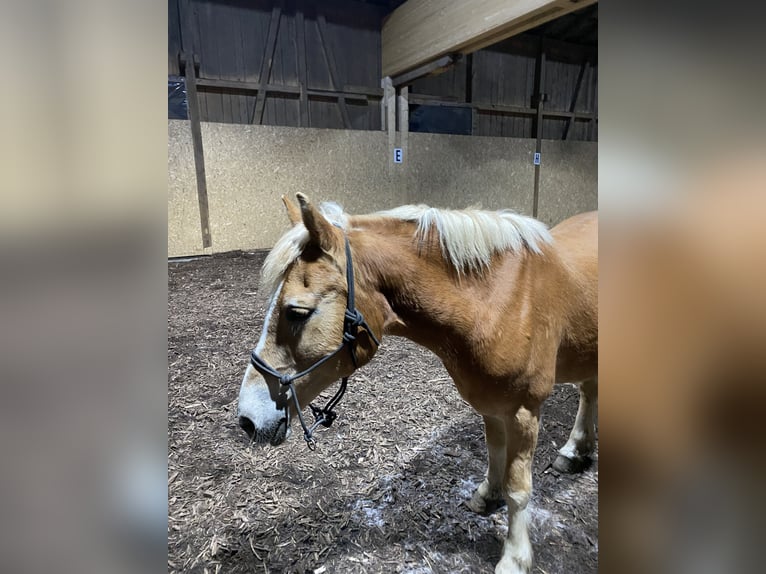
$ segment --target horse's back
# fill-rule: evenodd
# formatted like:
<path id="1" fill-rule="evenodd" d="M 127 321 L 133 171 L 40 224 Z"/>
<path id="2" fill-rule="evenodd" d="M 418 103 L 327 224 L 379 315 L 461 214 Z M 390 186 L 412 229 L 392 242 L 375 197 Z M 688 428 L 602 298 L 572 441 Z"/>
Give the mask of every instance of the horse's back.
<path id="1" fill-rule="evenodd" d="M 598 215 L 597 211 L 593 211 L 575 215 L 561 222 L 551 229 L 557 251 L 563 262 L 578 283 L 584 283 L 583 287 L 587 288 L 592 287 L 597 290 L 598 273 Z"/>
<path id="2" fill-rule="evenodd" d="M 571 280 L 572 293 L 566 298 L 569 308 L 567 325 L 558 358 L 557 371 L 557 380 L 580 380 L 594 375 L 597 367 L 598 335 L 598 212 L 586 212 L 568 218 L 551 229 L 558 254 Z"/>
<path id="3" fill-rule="evenodd" d="M 597 260 L 598 236 L 598 211 L 592 211 L 575 215 L 561 222 L 552 228 L 551 233 L 563 256 L 568 254 Z"/>

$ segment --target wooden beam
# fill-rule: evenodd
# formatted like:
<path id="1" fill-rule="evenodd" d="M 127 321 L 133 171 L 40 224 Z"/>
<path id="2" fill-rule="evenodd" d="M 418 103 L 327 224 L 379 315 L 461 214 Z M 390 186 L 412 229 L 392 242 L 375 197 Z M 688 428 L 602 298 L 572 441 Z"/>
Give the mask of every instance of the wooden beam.
<path id="1" fill-rule="evenodd" d="M 338 90 L 340 87 L 339 78 L 335 64 L 334 56 L 330 45 L 327 40 L 327 26 L 325 16 L 321 13 L 317 15 L 317 24 L 319 35 L 320 45 L 328 68 L 332 90 Z M 351 123 L 346 104 L 345 98 L 342 94 L 337 98 L 339 106 L 343 126 L 346 130 L 351 127 Z"/>
<path id="2" fill-rule="evenodd" d="M 250 82 L 234 80 L 228 80 L 213 78 L 202 78 L 197 80 L 197 87 L 202 90 L 211 91 L 258 92 L 262 90 L 269 94 L 293 96 L 299 95 L 303 92 L 299 86 L 280 84 L 269 84 L 262 86 L 257 82 Z M 348 86 L 344 86 L 344 91 L 329 90 L 316 88 L 305 90 L 308 97 L 312 97 L 337 99 L 341 97 L 347 100 L 365 101 L 369 99 L 382 98 L 384 93 L 379 89 Z"/>
<path id="3" fill-rule="evenodd" d="M 444 56 L 401 75 L 392 78 L 392 82 L 395 87 L 398 86 L 411 83 L 418 78 L 428 75 L 434 75 L 444 72 L 457 62 L 459 54 L 456 56 L 450 55 Z"/>
<path id="4" fill-rule="evenodd" d="M 528 116 L 537 116 L 539 109 L 535 107 L 529 107 L 500 104 L 493 104 L 477 102 L 469 103 L 456 100 L 451 98 L 420 94 L 409 94 L 409 100 L 412 104 L 451 107 L 471 108 L 479 112 L 489 114 L 500 114 Z M 540 112 L 544 118 L 583 120 L 591 121 L 597 119 L 593 112 L 575 112 L 544 109 Z"/>
<path id="5" fill-rule="evenodd" d="M 587 60 L 583 62 L 578 75 L 573 96 L 570 107 L 570 112 L 574 114 L 581 90 L 583 79 L 591 63 Z M 569 138 L 571 128 L 574 121 L 574 115 L 567 120 L 562 139 L 567 141 Z"/>
<path id="6" fill-rule="evenodd" d="M 478 102 L 463 102 L 452 96 L 439 96 L 409 93 L 408 98 L 409 102 L 414 104 L 453 107 L 469 107 L 480 113 L 536 116 L 538 112 L 537 107 L 530 107 Z M 308 98 L 337 99 L 342 96 L 346 100 L 364 101 L 380 99 L 383 105 L 385 101 L 383 89 L 363 86 L 345 85 L 342 91 L 337 91 L 314 88 L 305 91 Z M 214 90 L 256 93 L 262 88 L 258 82 L 251 82 L 213 78 L 198 78 L 196 82 L 197 89 L 207 91 Z M 576 112 L 565 110 L 557 110 L 543 109 L 542 115 L 547 118 L 568 119 L 593 122 L 597 120 L 597 115 L 590 111 Z M 281 84 L 267 84 L 264 89 L 269 94 L 294 97 L 301 95 L 300 86 Z M 385 130 L 385 110 L 381 124 L 381 129 Z M 477 72 L 474 67 L 474 77 Z"/>
<path id="7" fill-rule="evenodd" d="M 266 92 L 265 87 L 268 83 L 271 73 L 276 42 L 279 26 L 281 14 L 281 8 L 279 4 L 273 8 L 263 58 L 261 64 L 259 78 L 259 89 L 256 100 L 256 105 L 254 109 L 253 116 L 250 120 L 251 125 L 256 122 L 262 125 L 266 96 Z"/>
<path id="8" fill-rule="evenodd" d="M 214 78 L 198 78 L 197 83 L 198 89 L 209 90 L 236 91 L 249 92 L 258 92 L 262 90 L 268 93 L 291 94 L 300 94 L 300 87 L 278 84 L 270 84 L 262 85 L 258 82 L 253 82 L 234 80 L 229 80 Z"/>
<path id="9" fill-rule="evenodd" d="M 397 76 L 448 54 L 459 53 L 468 54 L 568 13 L 592 4 L 597 0 L 475 0 L 458 2 L 453 0 L 408 0 L 391 14 L 383 24 L 381 37 L 382 49 L 382 76 Z"/>

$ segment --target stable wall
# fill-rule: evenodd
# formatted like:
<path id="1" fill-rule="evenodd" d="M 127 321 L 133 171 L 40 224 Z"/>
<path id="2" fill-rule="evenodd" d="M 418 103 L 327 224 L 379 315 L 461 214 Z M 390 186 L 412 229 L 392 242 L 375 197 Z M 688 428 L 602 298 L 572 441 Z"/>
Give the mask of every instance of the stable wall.
<path id="1" fill-rule="evenodd" d="M 424 203 L 437 207 L 461 208 L 475 205 L 489 209 L 509 208 L 524 214 L 532 214 L 534 182 L 534 140 L 525 139 L 410 133 L 404 164 L 391 163 L 386 132 L 209 123 L 201 123 L 209 206 L 212 249 L 202 249 L 196 184 L 189 123 L 181 120 L 169 120 L 168 256 L 172 257 L 214 252 L 270 248 L 289 225 L 279 196 L 303 191 L 314 202 L 337 201 L 350 213 L 367 213 L 410 203 Z M 595 163 L 598 144 L 585 142 L 544 142 L 541 175 L 539 211 L 545 223 L 554 223 L 574 213 L 597 208 Z"/>

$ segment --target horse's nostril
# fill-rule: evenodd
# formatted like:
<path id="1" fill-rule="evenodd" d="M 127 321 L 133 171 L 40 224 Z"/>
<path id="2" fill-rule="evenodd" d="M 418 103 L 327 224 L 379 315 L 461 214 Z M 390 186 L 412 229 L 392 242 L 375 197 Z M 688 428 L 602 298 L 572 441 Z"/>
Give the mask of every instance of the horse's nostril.
<path id="1" fill-rule="evenodd" d="M 255 434 L 255 426 L 253 422 L 247 417 L 243 416 L 239 416 L 238 422 L 240 427 L 245 431 L 250 438 L 253 438 Z"/>

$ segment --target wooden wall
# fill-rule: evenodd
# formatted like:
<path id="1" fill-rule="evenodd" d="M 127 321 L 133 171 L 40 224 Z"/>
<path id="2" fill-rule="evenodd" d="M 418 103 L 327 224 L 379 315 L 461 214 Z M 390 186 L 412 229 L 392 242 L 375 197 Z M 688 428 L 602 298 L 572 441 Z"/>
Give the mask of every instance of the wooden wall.
<path id="1" fill-rule="evenodd" d="M 169 0 L 168 75 L 180 75 L 178 53 L 194 53 L 199 59 L 199 95 L 201 120 L 209 122 L 369 130 L 380 130 L 380 27 L 387 10 L 379 5 L 352 0 L 284 0 L 280 2 L 257 0 Z M 597 141 L 597 62 L 595 49 L 524 34 L 463 58 L 454 68 L 442 74 L 416 81 L 411 87 L 413 105 L 466 106 L 472 110 L 474 135 L 532 138 L 537 136 L 537 91 L 545 92 L 541 130 L 543 138 Z M 261 86 L 261 70 L 267 71 L 272 44 L 271 72 Z M 542 52 L 546 54 L 542 81 L 539 85 Z M 258 117 L 260 96 L 263 117 Z"/>

